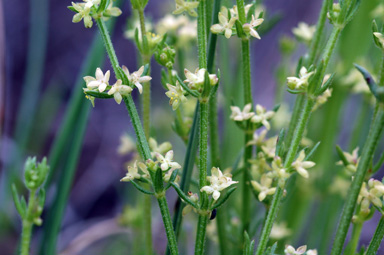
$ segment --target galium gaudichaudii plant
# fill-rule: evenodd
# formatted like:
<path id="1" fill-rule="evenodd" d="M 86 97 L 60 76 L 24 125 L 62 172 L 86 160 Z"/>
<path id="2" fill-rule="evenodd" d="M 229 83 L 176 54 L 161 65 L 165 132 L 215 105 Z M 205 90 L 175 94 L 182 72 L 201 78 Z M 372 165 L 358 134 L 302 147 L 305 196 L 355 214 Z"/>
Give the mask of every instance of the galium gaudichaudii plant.
<path id="1" fill-rule="evenodd" d="M 286 68 L 283 73 L 287 91 L 297 97 L 289 122 L 280 130 L 276 130 L 280 110 L 290 111 L 278 103 L 273 107 L 269 108 L 257 103 L 252 92 L 253 83 L 259 82 L 251 71 L 251 41 L 261 40 L 273 23 L 260 3 L 245 4 L 245 0 L 236 0 L 236 5 L 225 6 L 220 0 L 210 1 L 204 0 L 196 1 L 176 0 L 172 14 L 168 14 L 155 25 L 145 18 L 144 11 L 149 0 L 131 0 L 132 8 L 139 17 L 124 35 L 134 41 L 138 50 L 141 66 L 133 72 L 119 62 L 105 22 L 110 18 L 120 16 L 121 11 L 112 0 L 87 0 L 67 7 L 74 13 L 72 22 L 77 23 L 83 20 L 85 28 L 91 28 L 96 22 L 113 70 L 97 68 L 94 76 L 84 76 L 84 93 L 94 107 L 96 99 L 114 99 L 118 105 L 123 102 L 127 109 L 136 135 L 136 140 L 123 135 L 118 154 L 135 153 L 128 165 L 126 174 L 120 181 L 130 183 L 146 196 L 143 208 L 145 243 L 142 254 L 153 254 L 151 218 L 151 197 L 155 197 L 159 206 L 168 242 L 167 254 L 179 254 L 179 237 L 182 217 L 193 211 L 198 218 L 196 223 L 195 254 L 200 255 L 206 252 L 206 241 L 212 234 L 207 228 L 209 221 L 217 218 L 217 237 L 221 254 L 240 254 L 273 255 L 277 254 L 294 255 L 316 255 L 319 251 L 302 246 L 285 245 L 290 235 L 297 234 L 289 221 L 279 227 L 277 217 L 281 203 L 305 182 L 309 185 L 319 176 L 316 153 L 321 141 L 315 144 L 307 139 L 307 128 L 311 115 L 316 113 L 334 96 L 335 90 L 331 86 L 335 79 L 335 73 L 328 74 L 330 62 L 343 29 L 354 17 L 358 9 L 360 0 L 345 0 L 336 2 L 324 0 L 317 24 L 311 25 L 301 22 L 292 31 L 297 40 L 304 44 L 308 52 L 299 62 L 295 72 Z M 340 160 L 337 164 L 345 168 L 338 180 L 349 186 L 349 192 L 343 192 L 346 200 L 332 247 L 331 255 L 342 255 L 350 223 L 353 227 L 351 240 L 345 249 L 349 255 L 357 252 L 363 224 L 377 211 L 383 215 L 384 184 L 373 177 L 384 161 L 373 165 L 373 158 L 384 124 L 384 62 L 377 82 L 365 68 L 356 65 L 368 86 L 357 91 L 365 94 L 376 106 L 366 141 L 362 147 L 344 152 L 338 145 L 336 150 Z M 242 99 L 225 99 L 231 102 L 225 110 L 231 113 L 227 116 L 244 138 L 241 142 L 243 148 L 233 167 L 225 168 L 220 156 L 220 135 L 217 115 L 222 83 L 229 83 L 215 66 L 216 43 L 218 39 L 235 41 L 241 45 L 238 84 Z M 151 123 L 151 83 L 161 83 L 164 89 L 164 98 L 169 101 L 174 117 L 172 128 L 188 147 L 183 165 L 174 159 L 174 152 L 179 157 L 179 150 L 173 148 L 170 142 L 157 143 L 150 130 L 157 127 Z M 41 189 L 40 175 L 25 183 L 31 193 L 27 210 L 15 194 L 16 207 L 23 220 L 23 249 L 28 251 L 31 227 L 42 223 L 40 217 L 44 201 L 37 203 L 35 193 Z M 384 216 L 382 216 L 376 231 L 364 254 L 376 254 L 384 234 Z M 195 70 L 185 65 L 183 55 L 192 44 L 197 44 L 198 60 Z M 374 21 L 372 36 L 375 45 L 383 52 L 384 46 L 384 35 Z M 260 234 L 255 233 L 255 205 L 263 205 L 266 214 L 262 220 Z M 172 220 L 166 193 L 170 188 L 178 194 L 179 199 Z M 296 45 L 289 39 L 283 39 L 281 48 L 286 57 L 292 55 Z M 152 55 L 162 69 L 161 78 L 151 74 L 151 61 Z M 142 116 L 138 113 L 132 94 L 141 96 Z M 28 169 L 48 169 L 44 160 L 36 168 L 29 159 Z M 332 32 L 328 37 L 325 29 L 328 18 Z M 269 239 L 280 241 L 282 245 L 272 244 Z M 191 103 L 194 114 L 187 116 Z M 197 167 L 197 174 L 192 173 L 195 162 Z M 229 238 L 229 230 L 233 231 L 234 238 Z M 252 238 L 256 240 L 256 254 Z M 350 76 L 345 83 L 352 84 Z M 229 222 L 229 216 L 237 219 Z M 36 179 L 37 184 L 31 188 Z"/>

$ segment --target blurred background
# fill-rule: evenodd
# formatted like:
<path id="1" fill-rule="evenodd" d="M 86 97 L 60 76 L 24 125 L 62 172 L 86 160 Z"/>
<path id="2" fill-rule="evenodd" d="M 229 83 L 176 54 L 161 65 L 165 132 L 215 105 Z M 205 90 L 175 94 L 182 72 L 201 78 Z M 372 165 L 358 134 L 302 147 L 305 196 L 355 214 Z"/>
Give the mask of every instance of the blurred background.
<path id="1" fill-rule="evenodd" d="M 47 157 L 51 161 L 51 155 L 56 154 L 52 178 L 48 187 L 46 208 L 43 216 L 44 224 L 49 224 L 44 217 L 49 214 L 63 182 L 69 182 L 70 194 L 62 194 L 66 203 L 63 212 L 57 248 L 59 254 L 140 254 L 140 241 L 135 235 L 140 232 L 140 212 L 136 205 L 140 203 L 140 195 L 129 184 L 120 182 L 126 171 L 125 163 L 133 160 L 133 153 L 122 155 L 118 151 L 123 135 L 135 136 L 125 107 L 117 105 L 113 100 L 97 100 L 93 109 L 81 90 L 84 73 L 94 74 L 95 68 L 99 66 L 104 70 L 111 69 L 109 61 L 105 57 L 96 25 L 86 30 L 82 23 L 72 24 L 73 13 L 67 8 L 71 1 L 45 0 L 14 0 L 0 2 L 0 94 L 1 147 L 0 212 L 0 254 L 15 254 L 20 232 L 20 220 L 14 208 L 9 189 L 11 183 L 16 182 L 22 191 L 23 163 L 27 156 Z M 320 108 L 311 120 L 307 135 L 313 142 L 322 141 L 322 146 L 315 157 L 317 165 L 312 194 L 292 203 L 288 198 L 281 211 L 286 212 L 291 207 L 306 203 L 309 214 L 300 216 L 295 226 L 288 226 L 296 230 L 288 237 L 284 237 L 283 242 L 297 245 L 308 244 L 309 248 L 319 248 L 322 255 L 327 253 L 343 203 L 340 195 L 333 194 L 330 202 L 326 187 L 341 170 L 336 164 L 335 143 L 340 144 L 343 149 L 349 151 L 364 142 L 372 110 L 370 99 L 363 93 L 351 93 L 351 87 L 362 81 L 357 78 L 347 82 L 354 61 L 375 72 L 380 53 L 373 45 L 370 27 L 372 19 L 377 16 L 380 0 L 363 1 L 357 17 L 344 31 L 330 72 L 337 71 L 337 77 L 333 96 L 326 105 Z M 282 121 L 290 114 L 295 96 L 278 93 L 284 85 L 286 75 L 293 76 L 297 60 L 306 52 L 306 45 L 295 41 L 292 30 L 300 21 L 312 25 L 316 23 L 321 4 L 320 0 L 270 0 L 262 2 L 268 19 L 276 21 L 269 30 L 261 34 L 262 40 L 252 40 L 251 53 L 254 101 L 270 109 L 282 99 L 285 110 L 281 116 Z M 224 168 L 232 166 L 242 142 L 241 131 L 228 121 L 229 111 L 225 101 L 235 99 L 238 94 L 236 72 L 240 67 L 239 40 L 219 37 L 217 67 L 222 70 L 236 70 L 231 73 L 224 73 L 219 98 L 220 108 L 219 112 L 221 143 Z M 161 66 L 152 60 L 152 101 L 151 118 L 153 129 L 150 134 L 160 143 L 167 141 L 172 142 L 177 162 L 183 162 L 185 151 L 184 142 L 172 131 L 173 113 L 160 82 Z M 132 12 L 129 1 L 121 1 L 122 14 L 111 27 L 112 39 L 119 61 L 133 71 L 138 69 L 137 48 L 126 32 L 135 25 L 135 17 Z M 147 20 L 155 24 L 174 9 L 174 1 L 150 0 L 145 12 Z M 166 238 L 157 204 L 153 201 L 153 234 L 154 246 L 159 254 L 163 254 L 166 244 Z M 183 226 L 184 231 L 180 240 L 184 243 L 182 254 L 193 254 L 195 215 L 189 215 Z M 367 244 L 372 236 L 380 215 L 376 215 L 364 225 L 361 245 Z M 197 49 L 191 45 L 185 52 L 186 56 L 185 67 L 193 71 L 197 65 Z M 281 55 L 281 40 L 282 36 L 290 38 L 296 46 L 294 51 L 286 56 Z M 43 239 L 43 227 L 37 227 L 32 242 L 32 254 L 39 254 L 39 246 Z M 214 230 L 209 233 L 208 245 L 212 255 L 217 253 L 217 238 Z M 177 196 L 171 189 L 168 193 L 171 213 Z M 134 96 L 139 109 L 139 95 L 135 91 Z M 296 192 L 309 187 L 308 183 L 301 186 Z M 95 65 L 89 72 L 87 62 Z M 262 208 L 255 217 L 263 217 Z M 224 1 L 231 7 L 235 1 Z M 285 70 L 280 67 L 283 62 L 287 64 Z M 227 46 L 233 52 L 228 57 Z M 230 221 L 236 225 L 236 216 Z M 376 178 L 383 177 L 379 171 Z M 319 227 L 318 222 L 327 222 Z M 285 126 L 284 122 L 275 125 Z M 308 234 L 316 232 L 316 236 Z"/>

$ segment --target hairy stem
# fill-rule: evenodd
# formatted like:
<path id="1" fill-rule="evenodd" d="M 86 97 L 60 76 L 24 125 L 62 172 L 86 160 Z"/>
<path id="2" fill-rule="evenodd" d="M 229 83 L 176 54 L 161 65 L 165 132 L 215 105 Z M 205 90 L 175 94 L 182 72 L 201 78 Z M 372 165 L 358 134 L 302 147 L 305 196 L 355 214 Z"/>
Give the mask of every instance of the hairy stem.
<path id="1" fill-rule="evenodd" d="M 374 255 L 378 254 L 377 252 L 380 246 L 384 236 L 384 216 L 382 216 L 377 227 L 373 237 L 372 238 L 367 250 L 366 255 Z"/>
<path id="2" fill-rule="evenodd" d="M 360 237 L 363 225 L 363 223 L 361 222 L 359 222 L 355 224 L 354 225 L 352 233 L 352 237 L 350 242 L 346 249 L 345 255 L 354 255 L 358 247 Z"/>
<path id="3" fill-rule="evenodd" d="M 31 235 L 33 227 L 33 216 L 32 214 L 35 207 L 36 199 L 36 191 L 31 189 L 28 204 L 28 208 L 26 214 L 23 219 L 22 222 L 21 246 L 21 255 L 28 255 L 30 246 Z"/>
<path id="4" fill-rule="evenodd" d="M 176 239 L 173 228 L 172 222 L 169 211 L 168 205 L 165 196 L 162 196 L 157 199 L 160 209 L 165 229 L 168 240 L 168 246 L 172 255 L 174 255 L 178 254 L 177 240 Z"/>

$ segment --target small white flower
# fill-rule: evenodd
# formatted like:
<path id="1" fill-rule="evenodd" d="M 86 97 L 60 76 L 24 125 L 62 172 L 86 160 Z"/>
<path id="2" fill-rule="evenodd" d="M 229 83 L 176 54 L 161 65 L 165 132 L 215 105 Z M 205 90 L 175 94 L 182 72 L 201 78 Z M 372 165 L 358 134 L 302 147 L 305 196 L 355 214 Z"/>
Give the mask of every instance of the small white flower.
<path id="1" fill-rule="evenodd" d="M 172 105 L 172 109 L 175 111 L 180 105 L 183 102 L 187 101 L 187 99 L 184 95 L 184 91 L 179 82 L 177 80 L 176 82 L 176 86 L 174 86 L 170 84 L 166 84 L 169 90 L 165 93 L 170 99 L 169 104 Z"/>
<path id="2" fill-rule="evenodd" d="M 215 34 L 222 33 L 224 32 L 225 37 L 228 39 L 231 37 L 232 33 L 232 29 L 237 19 L 236 17 L 230 17 L 232 18 L 228 19 L 228 11 L 224 6 L 221 10 L 218 15 L 219 23 L 220 24 L 216 24 L 212 25 L 211 30 L 211 32 Z"/>
<path id="3" fill-rule="evenodd" d="M 151 149 L 151 153 L 152 157 L 155 157 L 156 155 L 156 153 L 164 154 L 172 149 L 172 144 L 169 142 L 164 142 L 159 145 L 158 144 L 156 140 L 154 138 L 150 137 L 148 141 L 150 149 Z"/>
<path id="4" fill-rule="evenodd" d="M 266 135 L 268 131 L 267 129 L 263 129 L 260 133 L 256 132 L 254 132 L 253 137 L 253 139 L 248 142 L 247 145 L 248 146 L 252 145 L 261 146 L 263 145 L 265 141 Z"/>
<path id="5" fill-rule="evenodd" d="M 136 86 L 141 94 L 142 92 L 142 85 L 141 83 L 150 81 L 152 78 L 149 76 L 142 76 L 142 75 L 144 71 L 144 66 L 141 66 L 139 70 L 131 74 L 126 66 L 123 66 L 122 68 L 124 72 L 127 76 L 130 82 Z"/>
<path id="6" fill-rule="evenodd" d="M 376 38 L 378 39 L 381 44 L 381 47 L 384 48 L 384 36 L 383 34 L 378 32 L 375 32 L 373 33 Z"/>
<path id="7" fill-rule="evenodd" d="M 72 21 L 73 23 L 77 23 L 84 19 L 84 26 L 87 28 L 91 28 L 93 24 L 92 18 L 90 14 L 91 9 L 89 9 L 93 6 L 93 2 L 91 1 L 86 2 L 88 3 L 76 3 L 72 2 L 72 4 L 73 8 L 79 13 L 76 13 L 73 17 Z"/>
<path id="8" fill-rule="evenodd" d="M 264 154 L 269 158 L 274 158 L 276 153 L 276 148 L 277 136 L 276 136 L 269 138 L 265 141 L 263 145 L 261 145 L 261 148 Z"/>
<path id="9" fill-rule="evenodd" d="M 185 80 L 183 81 L 187 83 L 188 83 L 190 88 L 195 90 L 199 90 L 204 83 L 205 79 L 205 75 L 206 69 L 202 68 L 203 69 L 196 69 L 195 73 L 193 73 L 186 69 L 184 69 L 184 72 L 187 79 Z M 214 74 L 209 74 L 210 84 L 212 85 L 216 85 L 218 81 L 218 79 L 216 75 Z"/>
<path id="10" fill-rule="evenodd" d="M 252 36 L 258 39 L 261 39 L 259 34 L 258 33 L 255 28 L 263 23 L 264 19 L 260 18 L 258 18 L 256 19 L 254 15 L 252 15 L 252 19 L 250 23 L 247 23 L 243 25 L 244 32 L 248 33 Z"/>
<path id="11" fill-rule="evenodd" d="M 141 178 L 141 176 L 138 172 L 137 163 L 137 161 L 135 161 L 134 166 L 128 166 L 127 171 L 128 169 L 128 172 L 125 177 L 120 180 L 121 181 L 127 182 L 132 181 L 132 180 Z"/>
<path id="12" fill-rule="evenodd" d="M 241 111 L 239 107 L 235 106 L 231 106 L 231 109 L 232 113 L 230 117 L 230 119 L 234 120 L 235 121 L 244 121 L 250 119 L 253 115 L 254 117 L 255 113 L 251 111 L 252 106 L 250 102 L 249 104 L 245 105 L 243 111 Z"/>
<path id="13" fill-rule="evenodd" d="M 212 174 L 209 178 L 210 182 L 210 186 L 205 186 L 199 191 L 204 192 L 205 192 L 209 195 L 212 194 L 213 199 L 216 200 L 220 197 L 220 191 L 221 191 L 227 188 L 233 184 L 238 183 L 237 181 L 232 181 L 231 177 L 227 175 L 223 175 L 219 168 L 212 167 L 211 174 Z"/>
<path id="14" fill-rule="evenodd" d="M 230 9 L 230 13 L 232 17 L 234 17 L 238 18 L 238 10 L 237 5 L 234 5 L 233 8 Z M 249 11 L 253 4 L 249 4 L 245 5 L 244 10 L 245 8 L 245 16 L 247 16 Z"/>
<path id="15" fill-rule="evenodd" d="M 120 136 L 120 144 L 117 150 L 118 154 L 120 155 L 124 155 L 128 154 L 136 149 L 136 145 L 132 138 L 127 134 L 124 134 Z"/>
<path id="16" fill-rule="evenodd" d="M 301 246 L 296 250 L 293 246 L 290 245 L 286 246 L 286 247 L 284 251 L 285 255 L 301 255 L 305 253 L 307 248 L 307 246 L 305 245 Z"/>
<path id="17" fill-rule="evenodd" d="M 368 185 L 364 182 L 361 188 L 357 202 L 361 204 L 366 200 L 370 202 L 374 205 L 380 208 L 382 208 L 383 204 L 382 202 L 382 198 L 384 194 L 384 184 L 377 180 L 375 180 L 371 178 L 368 182 Z M 369 204 L 366 206 L 364 207 L 369 207 Z"/>
<path id="18" fill-rule="evenodd" d="M 172 13 L 176 15 L 178 14 L 182 14 L 183 12 L 187 12 L 190 16 L 197 17 L 197 12 L 194 10 L 198 7 L 199 3 L 198 1 L 190 1 L 180 0 L 176 0 L 176 10 Z"/>
<path id="19" fill-rule="evenodd" d="M 272 162 L 272 171 L 267 174 L 268 176 L 272 178 L 276 178 L 281 180 L 285 180 L 289 178 L 290 176 L 290 175 L 284 167 L 282 163 L 281 157 L 275 156 Z"/>
<path id="20" fill-rule="evenodd" d="M 309 78 L 313 75 L 314 72 L 313 71 L 308 73 L 307 69 L 303 66 L 300 70 L 299 77 L 288 77 L 287 80 L 288 88 L 293 89 L 306 89 L 308 86 L 308 82 Z"/>
<path id="21" fill-rule="evenodd" d="M 316 249 L 312 250 L 308 250 L 306 254 L 307 255 L 318 255 L 318 253 Z"/>
<path id="22" fill-rule="evenodd" d="M 358 156 L 359 147 L 356 147 L 352 152 L 352 154 L 348 152 L 343 152 L 344 156 L 346 159 L 348 163 L 348 164 L 346 167 L 350 172 L 355 173 L 360 159 L 359 154 Z M 343 165 L 345 164 L 341 161 L 339 161 L 335 164 L 339 165 Z"/>
<path id="23" fill-rule="evenodd" d="M 256 106 L 256 114 L 252 117 L 251 121 L 254 123 L 260 123 L 265 126 L 268 130 L 270 129 L 270 125 L 268 121 L 269 120 L 274 116 L 275 112 L 271 111 L 266 111 L 266 109 L 262 106 L 258 104 Z"/>
<path id="24" fill-rule="evenodd" d="M 98 89 L 100 93 L 101 92 L 105 91 L 105 90 L 109 84 L 110 73 L 109 69 L 104 75 L 101 69 L 99 68 L 97 68 L 95 74 L 95 78 L 91 76 L 87 76 L 83 78 L 86 83 L 87 88 L 91 90 Z"/>
<path id="25" fill-rule="evenodd" d="M 110 16 L 116 17 L 120 16 L 122 13 L 121 9 L 117 7 L 115 7 L 113 6 L 113 2 L 111 1 L 107 8 L 105 10 L 103 14 L 104 14 L 103 17 L 106 20 L 108 20 Z"/>
<path id="26" fill-rule="evenodd" d="M 286 222 L 282 222 L 280 223 L 274 223 L 271 231 L 270 238 L 276 240 L 280 240 L 289 237 L 292 233 L 291 229 L 288 228 Z"/>
<path id="27" fill-rule="evenodd" d="M 157 159 L 161 165 L 160 166 L 163 172 L 169 170 L 171 171 L 182 168 L 181 167 L 181 165 L 179 163 L 171 161 L 173 160 L 173 150 L 169 150 L 164 156 L 159 153 L 157 153 L 155 154 Z"/>
<path id="28" fill-rule="evenodd" d="M 159 34 L 171 33 L 175 34 L 178 29 L 182 26 L 188 24 L 189 21 L 187 17 L 183 16 L 180 16 L 176 17 L 170 14 L 168 14 L 158 22 L 156 26 L 156 32 Z"/>
<path id="29" fill-rule="evenodd" d="M 115 100 L 118 104 L 120 104 L 122 100 L 122 96 L 127 96 L 132 92 L 132 88 L 131 87 L 126 85 L 122 85 L 122 81 L 120 79 L 116 81 L 116 82 L 111 88 L 108 92 L 108 95 L 113 95 Z"/>
<path id="30" fill-rule="evenodd" d="M 305 43 L 310 43 L 313 37 L 316 30 L 316 26 L 310 26 L 307 24 L 303 22 L 301 22 L 297 25 L 299 26 L 292 29 L 292 31 L 293 33 L 299 41 L 301 41 Z"/>
<path id="31" fill-rule="evenodd" d="M 259 192 L 258 198 L 260 202 L 264 200 L 268 195 L 272 195 L 275 193 L 276 189 L 276 187 L 271 187 L 273 180 L 273 179 L 264 174 L 261 178 L 260 183 L 256 181 L 251 181 L 251 183 L 254 189 Z"/>
<path id="32" fill-rule="evenodd" d="M 315 163 L 311 161 L 303 161 L 305 158 L 305 153 L 303 149 L 302 151 L 300 151 L 298 158 L 292 163 L 292 167 L 302 176 L 305 178 L 308 178 L 309 176 L 307 169 L 312 167 L 315 166 Z"/>

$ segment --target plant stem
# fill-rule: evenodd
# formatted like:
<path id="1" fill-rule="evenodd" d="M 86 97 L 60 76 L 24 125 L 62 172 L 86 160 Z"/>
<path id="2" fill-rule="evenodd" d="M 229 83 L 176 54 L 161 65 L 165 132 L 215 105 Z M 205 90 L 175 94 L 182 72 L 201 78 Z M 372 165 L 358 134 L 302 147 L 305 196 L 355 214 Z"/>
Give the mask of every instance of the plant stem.
<path id="1" fill-rule="evenodd" d="M 208 0 L 201 0 L 199 1 L 198 12 L 198 26 L 197 30 L 198 38 L 198 52 L 199 64 L 199 68 L 207 68 L 207 41 L 206 20 L 206 1 Z"/>
<path id="2" fill-rule="evenodd" d="M 377 227 L 375 232 L 367 249 L 366 255 L 374 255 L 378 254 L 377 252 L 380 246 L 384 236 L 384 216 L 382 216 Z"/>
<path id="3" fill-rule="evenodd" d="M 32 214 L 35 207 L 36 197 L 36 191 L 31 189 L 28 204 L 28 208 L 26 214 L 23 219 L 22 221 L 22 225 L 21 246 L 21 255 L 28 255 L 30 246 L 31 235 L 33 227 L 33 216 Z"/>
<path id="4" fill-rule="evenodd" d="M 205 239 L 206 233 L 206 228 L 208 221 L 208 216 L 202 215 L 200 215 L 198 219 L 198 224 L 196 241 L 195 250 L 195 255 L 200 255 L 204 254 Z"/>
<path id="5" fill-rule="evenodd" d="M 353 228 L 351 241 L 350 242 L 346 249 L 345 255 L 354 255 L 356 251 L 358 246 L 363 224 L 362 222 L 357 222 L 359 223 L 355 223 Z"/>
<path id="6" fill-rule="evenodd" d="M 338 227 L 334 243 L 332 248 L 331 255 L 340 255 L 342 251 L 345 240 L 348 230 L 353 214 L 356 204 L 357 199 L 371 160 L 380 137 L 384 124 L 384 112 L 383 105 L 379 105 L 379 109 L 376 116 L 373 121 L 366 142 L 362 151 L 361 159 L 360 160 L 353 181 L 349 190 L 348 195 L 342 214 Z"/>
<path id="7" fill-rule="evenodd" d="M 165 196 L 161 196 L 157 198 L 161 213 L 166 233 L 168 240 L 168 244 L 172 255 L 177 254 L 178 254 L 178 250 L 177 243 L 173 228 L 171 219 L 167 202 Z"/>
<path id="8" fill-rule="evenodd" d="M 137 137 L 139 149 L 145 160 L 151 159 L 151 155 L 149 145 L 144 133 L 142 125 L 135 105 L 131 95 L 123 97 L 123 98 L 130 116 Z M 164 224 L 166 228 L 168 241 L 171 247 L 171 254 L 178 254 L 177 244 L 176 241 L 175 234 L 173 230 L 172 223 L 169 212 L 165 197 L 159 197 L 158 201 L 163 219 Z M 99 28 L 102 37 L 115 74 L 118 79 L 123 79 L 123 77 L 120 77 L 120 73 L 118 69 L 119 65 L 118 60 L 116 55 L 107 30 L 104 21 L 101 19 L 96 19 L 97 24 Z"/>
<path id="9" fill-rule="evenodd" d="M 314 100 L 307 97 L 304 98 L 304 108 L 302 112 L 294 133 L 291 145 L 289 148 L 286 158 L 284 162 L 284 168 L 290 167 L 294 160 L 296 155 L 302 138 L 313 107 L 315 102 Z M 284 187 L 278 186 L 275 193 L 264 225 L 257 250 L 255 255 L 262 255 L 266 249 L 269 238 L 270 233 L 279 208 L 280 203 L 283 193 Z"/>

